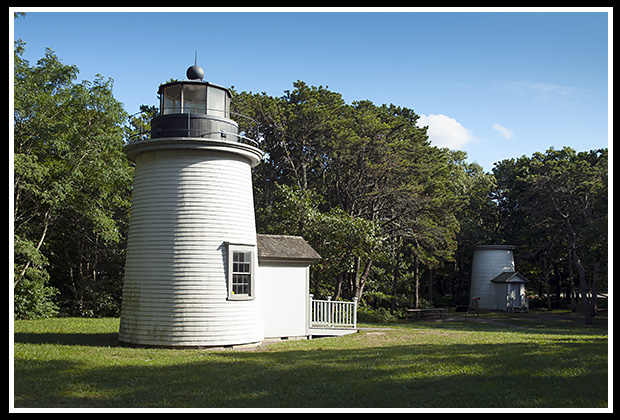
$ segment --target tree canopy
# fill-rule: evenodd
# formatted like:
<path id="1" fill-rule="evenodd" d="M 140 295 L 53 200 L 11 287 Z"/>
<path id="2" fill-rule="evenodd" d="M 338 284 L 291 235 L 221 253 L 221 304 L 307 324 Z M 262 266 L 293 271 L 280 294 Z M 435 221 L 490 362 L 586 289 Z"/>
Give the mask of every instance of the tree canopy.
<path id="1" fill-rule="evenodd" d="M 571 290 L 578 284 L 585 316 L 588 323 L 595 312 L 597 291 L 600 276 L 606 277 L 608 232 L 607 225 L 608 205 L 608 150 L 604 149 L 581 152 L 565 147 L 560 150 L 550 149 L 544 153 L 536 153 L 531 157 L 524 156 L 499 162 L 494 169 L 498 183 L 497 197 L 503 221 L 502 231 L 521 247 L 529 260 L 538 262 L 537 276 L 544 278 L 544 286 L 548 286 L 550 272 L 554 273 L 554 280 L 558 286 L 564 281 L 568 283 Z M 562 268 L 569 273 L 563 281 Z M 574 269 L 577 274 L 577 281 L 572 274 Z"/>
<path id="2" fill-rule="evenodd" d="M 79 70 L 74 66 L 64 65 L 50 48 L 34 67 L 22 58 L 25 44 L 17 42 L 15 50 L 14 97 L 14 168 L 13 181 L 14 261 L 15 312 L 18 317 L 51 315 L 60 309 L 62 313 L 81 315 L 106 315 L 120 297 L 118 280 L 122 273 L 124 255 L 123 246 L 125 238 L 132 170 L 122 151 L 124 122 L 126 117 L 121 103 L 114 99 L 112 93 L 112 80 L 98 76 L 96 80 L 74 83 Z"/>

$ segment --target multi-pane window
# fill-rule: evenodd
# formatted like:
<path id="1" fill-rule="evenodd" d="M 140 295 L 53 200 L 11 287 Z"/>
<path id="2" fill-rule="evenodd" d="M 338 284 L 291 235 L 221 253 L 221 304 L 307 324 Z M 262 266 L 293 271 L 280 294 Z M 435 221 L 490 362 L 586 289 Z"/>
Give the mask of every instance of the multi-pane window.
<path id="1" fill-rule="evenodd" d="M 254 246 L 237 245 L 229 244 L 228 249 L 229 253 L 228 258 L 229 263 L 228 284 L 228 298 L 232 300 L 254 299 L 254 289 L 253 279 L 254 275 L 253 252 Z"/>
<path id="2" fill-rule="evenodd" d="M 251 252 L 244 252 L 234 251 L 233 254 L 232 288 L 232 293 L 235 295 L 250 295 L 251 289 Z"/>

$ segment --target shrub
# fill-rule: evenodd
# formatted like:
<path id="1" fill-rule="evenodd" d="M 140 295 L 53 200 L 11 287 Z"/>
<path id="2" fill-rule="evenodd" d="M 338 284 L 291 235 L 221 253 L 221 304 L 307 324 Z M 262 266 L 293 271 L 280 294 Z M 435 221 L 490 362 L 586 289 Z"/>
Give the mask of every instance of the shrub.
<path id="1" fill-rule="evenodd" d="M 382 308 L 374 309 L 366 307 L 361 307 L 363 308 L 358 308 L 357 314 L 357 318 L 358 322 L 381 323 L 397 322 L 397 317 L 391 314 L 386 308 Z"/>

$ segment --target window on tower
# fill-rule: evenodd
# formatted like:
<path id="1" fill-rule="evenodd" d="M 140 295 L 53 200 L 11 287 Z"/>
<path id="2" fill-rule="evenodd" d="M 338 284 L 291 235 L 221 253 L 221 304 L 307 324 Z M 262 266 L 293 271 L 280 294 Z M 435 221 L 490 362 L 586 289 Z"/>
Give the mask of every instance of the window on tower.
<path id="1" fill-rule="evenodd" d="M 255 269 L 253 259 L 255 246 L 228 244 L 228 300 L 246 300 L 254 298 L 254 285 Z"/>

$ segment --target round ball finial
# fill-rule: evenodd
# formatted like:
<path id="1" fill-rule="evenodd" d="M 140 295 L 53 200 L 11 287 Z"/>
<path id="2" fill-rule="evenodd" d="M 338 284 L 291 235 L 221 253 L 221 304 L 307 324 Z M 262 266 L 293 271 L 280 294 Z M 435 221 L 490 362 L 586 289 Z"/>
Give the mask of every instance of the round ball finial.
<path id="1" fill-rule="evenodd" d="M 197 65 L 193 65 L 187 69 L 186 76 L 187 74 L 188 79 L 193 80 L 202 80 L 204 77 L 204 71 L 201 67 Z"/>

